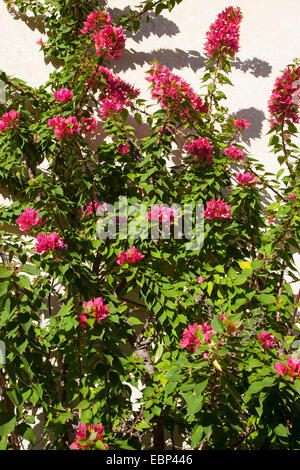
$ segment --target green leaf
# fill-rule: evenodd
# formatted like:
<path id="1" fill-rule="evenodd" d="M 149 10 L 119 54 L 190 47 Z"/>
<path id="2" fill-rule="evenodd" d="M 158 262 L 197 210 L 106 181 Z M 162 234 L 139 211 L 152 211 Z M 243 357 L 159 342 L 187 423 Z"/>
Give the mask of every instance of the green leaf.
<path id="1" fill-rule="evenodd" d="M 15 428 L 16 422 L 16 416 L 12 415 L 11 413 L 5 412 L 1 412 L 0 415 L 0 435 L 1 437 L 9 435 L 13 430 Z"/>

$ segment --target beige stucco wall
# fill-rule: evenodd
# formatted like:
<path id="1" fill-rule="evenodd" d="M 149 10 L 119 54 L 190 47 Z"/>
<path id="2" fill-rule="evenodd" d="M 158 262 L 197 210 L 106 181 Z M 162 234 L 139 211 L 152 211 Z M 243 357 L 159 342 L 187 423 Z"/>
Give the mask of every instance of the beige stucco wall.
<path id="1" fill-rule="evenodd" d="M 280 168 L 273 155 L 268 153 L 267 145 L 269 137 L 264 134 L 269 130 L 267 104 L 275 79 L 283 68 L 299 55 L 300 7 L 300 0 L 286 0 L 283 5 L 282 0 L 238 0 L 237 5 L 241 7 L 244 17 L 241 27 L 240 51 L 234 63 L 231 79 L 236 87 L 224 87 L 230 109 L 241 117 L 249 119 L 252 124 L 245 134 L 245 142 L 254 156 L 264 163 L 268 170 L 275 171 Z M 149 97 L 148 84 L 145 80 L 144 72 L 148 69 L 150 61 L 157 59 L 185 78 L 199 92 L 199 79 L 203 70 L 205 33 L 220 11 L 233 3 L 225 0 L 184 0 L 171 12 L 165 11 L 163 15 L 144 25 L 141 31 L 133 37 L 128 35 L 126 51 L 121 61 L 113 64 L 114 70 L 141 89 L 143 97 Z M 26 23 L 7 12 L 4 2 L 0 0 L 0 67 L 10 75 L 17 76 L 34 86 L 44 83 L 53 67 L 50 63 L 46 64 L 42 53 L 36 41 L 43 35 L 30 21 Z M 108 0 L 109 5 L 112 10 L 112 16 L 117 17 L 128 4 L 133 8 L 139 0 Z"/>

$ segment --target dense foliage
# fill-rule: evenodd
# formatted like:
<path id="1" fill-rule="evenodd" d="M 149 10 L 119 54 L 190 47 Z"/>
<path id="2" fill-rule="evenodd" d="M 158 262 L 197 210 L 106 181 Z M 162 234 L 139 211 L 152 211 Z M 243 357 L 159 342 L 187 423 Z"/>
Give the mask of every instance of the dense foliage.
<path id="1" fill-rule="evenodd" d="M 5 85 L 6 103 L 0 105 L 0 174 L 2 192 L 11 198 L 9 205 L 1 206 L 0 275 L 0 338 L 6 345 L 6 362 L 0 368 L 0 423 L 1 449 L 20 449 L 26 440 L 45 449 L 127 449 L 181 447 L 183 442 L 195 449 L 300 449 L 300 357 L 297 336 L 297 307 L 299 297 L 292 287 L 298 278 L 292 255 L 299 247 L 299 150 L 295 143 L 299 113 L 297 98 L 300 74 L 299 62 L 295 59 L 277 80 L 270 100 L 270 158 L 277 158 L 282 168 L 277 174 L 265 173 L 262 163 L 247 153 L 239 137 L 251 123 L 230 114 L 222 87 L 230 83 L 231 62 L 239 48 L 239 31 L 242 15 L 239 8 L 228 7 L 209 29 L 204 47 L 208 57 L 201 82 L 201 95 L 163 64 L 151 63 L 147 75 L 154 102 L 143 101 L 137 88 L 125 82 L 113 72 L 114 63 L 123 55 L 127 31 L 137 31 L 144 20 L 174 8 L 181 0 L 144 1 L 118 18 L 108 6 L 85 0 L 7 0 L 9 11 L 42 19 L 48 40 L 39 42 L 43 53 L 60 64 L 45 84 L 36 89 L 2 71 L 0 78 Z M 132 231 L 128 237 L 98 238 L 96 228 L 104 224 L 109 205 L 115 204 L 120 196 L 127 197 L 131 227 L 145 219 L 164 223 L 160 231 L 171 228 L 171 238 L 135 238 Z M 175 237 L 172 230 L 180 224 L 179 212 L 171 206 L 204 204 L 203 246 L 188 248 L 189 236 Z M 133 409 L 131 397 L 133 387 L 139 388 L 141 396 Z M 148 132 L 142 140 L 135 137 L 140 125 L 147 125 Z M 171 153 L 181 154 L 180 164 L 169 165 Z M 42 435 L 37 435 L 35 425 L 38 416 L 42 421 Z M 121 208 L 117 203 L 115 216 L 121 226 Z M 140 203 L 148 206 L 147 216 L 137 209 Z M 272 203 L 262 201 L 272 196 Z"/>

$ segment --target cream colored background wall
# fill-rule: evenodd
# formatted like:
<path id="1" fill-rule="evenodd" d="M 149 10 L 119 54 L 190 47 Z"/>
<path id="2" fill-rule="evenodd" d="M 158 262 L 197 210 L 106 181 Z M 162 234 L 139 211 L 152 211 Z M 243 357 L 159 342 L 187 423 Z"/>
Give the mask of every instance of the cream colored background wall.
<path id="1" fill-rule="evenodd" d="M 241 117 L 249 119 L 252 124 L 245 134 L 244 140 L 252 154 L 262 162 L 270 172 L 280 168 L 277 161 L 267 150 L 268 137 L 264 134 L 269 130 L 267 104 L 275 79 L 283 68 L 299 55 L 300 7 L 300 0 L 264 0 L 239 0 L 236 4 L 241 7 L 244 16 L 241 27 L 240 51 L 233 63 L 231 79 L 236 87 L 224 87 L 230 109 Z M 220 11 L 233 3 L 225 0 L 184 0 L 170 13 L 165 11 L 163 15 L 144 25 L 140 33 L 127 36 L 126 51 L 121 61 L 112 64 L 115 71 L 142 90 L 142 97 L 150 97 L 144 73 L 149 67 L 149 63 L 155 59 L 167 65 L 176 73 L 182 76 L 198 91 L 199 83 L 204 63 L 204 51 L 205 33 Z M 0 0 L 0 67 L 10 75 L 17 76 L 34 86 L 44 83 L 53 67 L 50 63 L 46 64 L 42 53 L 36 42 L 42 35 L 39 30 L 8 13 L 4 2 Z M 108 0 L 109 6 L 113 17 L 117 17 L 129 5 L 133 8 L 139 0 Z M 105 1 L 99 1 L 100 5 L 104 5 Z"/>

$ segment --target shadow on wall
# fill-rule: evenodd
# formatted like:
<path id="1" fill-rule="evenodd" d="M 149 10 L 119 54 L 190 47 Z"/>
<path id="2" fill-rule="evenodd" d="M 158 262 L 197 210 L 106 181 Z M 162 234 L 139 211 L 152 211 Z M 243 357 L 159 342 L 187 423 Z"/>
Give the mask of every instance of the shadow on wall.
<path id="1" fill-rule="evenodd" d="M 262 138 L 262 133 L 263 123 L 266 118 L 264 112 L 258 109 L 253 107 L 246 109 L 242 109 L 237 112 L 236 115 L 238 119 L 246 119 L 251 123 L 250 127 L 246 130 L 240 135 L 239 140 L 249 145 L 252 139 Z"/>

